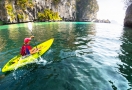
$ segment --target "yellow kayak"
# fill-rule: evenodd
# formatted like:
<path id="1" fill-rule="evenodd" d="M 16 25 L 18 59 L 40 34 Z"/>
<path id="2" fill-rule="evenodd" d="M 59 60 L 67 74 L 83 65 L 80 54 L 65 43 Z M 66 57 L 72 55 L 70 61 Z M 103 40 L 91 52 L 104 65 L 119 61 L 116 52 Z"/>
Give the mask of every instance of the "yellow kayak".
<path id="1" fill-rule="evenodd" d="M 45 53 L 51 46 L 54 40 L 54 38 L 53 38 L 51 39 L 50 39 L 38 45 L 37 44 L 37 48 L 41 49 L 40 50 L 39 53 L 37 53 L 27 56 L 24 57 L 20 55 L 18 55 L 13 58 L 8 62 L 6 64 L 2 69 L 2 72 L 5 72 L 14 70 L 28 64 L 32 63 L 39 57 Z M 34 48 L 36 48 L 35 46 Z"/>

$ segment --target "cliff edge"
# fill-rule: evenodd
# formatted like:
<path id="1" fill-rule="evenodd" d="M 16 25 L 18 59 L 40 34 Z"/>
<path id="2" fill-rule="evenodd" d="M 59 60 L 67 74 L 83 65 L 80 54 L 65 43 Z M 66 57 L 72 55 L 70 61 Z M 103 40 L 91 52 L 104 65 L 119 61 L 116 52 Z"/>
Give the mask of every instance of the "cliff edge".
<path id="1" fill-rule="evenodd" d="M 125 19 L 124 20 L 124 26 L 127 27 L 132 27 L 132 4 L 130 5 L 129 5 L 126 11 Z"/>
<path id="2" fill-rule="evenodd" d="M 6 23 L 17 23 L 21 22 L 36 21 L 56 21 L 60 20 L 67 21 L 77 21 L 92 20 L 96 18 L 96 16 L 98 9 L 98 5 L 96 0 L 0 0 L 0 20 L 4 21 Z"/>

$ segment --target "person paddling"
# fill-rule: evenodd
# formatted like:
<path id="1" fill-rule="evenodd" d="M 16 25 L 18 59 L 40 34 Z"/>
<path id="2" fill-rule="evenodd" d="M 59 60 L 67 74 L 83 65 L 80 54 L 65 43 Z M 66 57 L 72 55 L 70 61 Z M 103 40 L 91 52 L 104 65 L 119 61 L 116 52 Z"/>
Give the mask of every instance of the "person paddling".
<path id="1" fill-rule="evenodd" d="M 27 56 L 28 55 L 33 54 L 40 51 L 39 49 L 35 48 L 32 49 L 31 45 L 30 47 L 30 41 L 33 40 L 31 39 L 35 37 L 33 36 L 29 37 L 31 38 L 26 38 L 24 39 L 24 43 L 21 48 L 20 54 L 23 56 Z"/>

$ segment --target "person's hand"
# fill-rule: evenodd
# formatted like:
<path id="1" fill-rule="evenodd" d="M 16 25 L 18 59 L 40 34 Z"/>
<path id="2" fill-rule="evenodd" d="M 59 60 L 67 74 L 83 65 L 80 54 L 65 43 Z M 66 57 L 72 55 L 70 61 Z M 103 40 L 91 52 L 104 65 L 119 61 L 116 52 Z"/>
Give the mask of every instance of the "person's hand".
<path id="1" fill-rule="evenodd" d="M 38 51 L 41 51 L 39 48 Z"/>
<path id="2" fill-rule="evenodd" d="M 38 52 L 42 50 L 38 49 L 35 51 Z"/>
<path id="3" fill-rule="evenodd" d="M 34 36 L 29 37 L 32 38 L 34 38 Z"/>

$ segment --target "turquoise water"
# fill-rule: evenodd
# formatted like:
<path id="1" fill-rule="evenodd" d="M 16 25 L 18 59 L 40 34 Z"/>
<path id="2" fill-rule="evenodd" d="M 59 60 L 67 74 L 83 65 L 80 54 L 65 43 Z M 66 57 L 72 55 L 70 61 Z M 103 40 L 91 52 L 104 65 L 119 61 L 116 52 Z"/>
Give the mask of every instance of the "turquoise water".
<path id="1" fill-rule="evenodd" d="M 128 28 L 124 28 L 124 27 L 120 25 L 108 24 L 98 23 L 76 22 L 47 22 L 42 23 L 33 23 L 33 31 L 35 38 L 36 43 L 38 44 L 51 38 L 55 38 L 54 42 L 50 49 L 42 56 L 41 63 L 37 62 L 35 63 L 13 71 L 8 73 L 4 73 L 0 72 L 0 90 L 131 90 L 132 88 L 132 57 L 132 29 Z M 17 24 L 1 26 L 0 29 L 0 69 L 12 58 L 19 53 L 20 48 L 23 43 L 23 39 L 31 35 L 26 23 L 24 24 Z M 35 45 L 32 41 L 31 45 L 33 46 Z"/>

